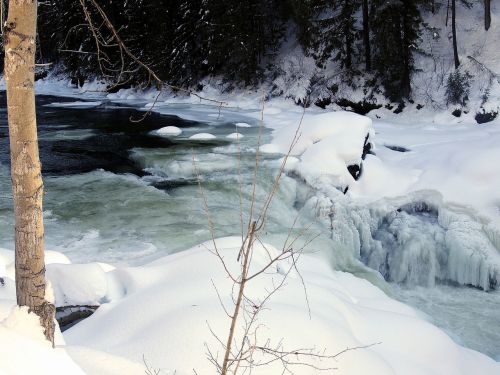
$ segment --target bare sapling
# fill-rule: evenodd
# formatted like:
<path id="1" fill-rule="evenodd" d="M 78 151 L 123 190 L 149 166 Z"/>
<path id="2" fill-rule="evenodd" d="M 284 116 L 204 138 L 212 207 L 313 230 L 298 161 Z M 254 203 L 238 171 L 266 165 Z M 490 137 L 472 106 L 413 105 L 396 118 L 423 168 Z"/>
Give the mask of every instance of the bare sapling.
<path id="1" fill-rule="evenodd" d="M 270 189 L 260 208 L 257 208 L 256 194 L 259 168 L 261 164 L 260 153 L 264 116 L 264 102 L 263 100 L 252 181 L 250 188 L 250 206 L 247 212 L 243 212 L 241 173 L 240 166 L 241 152 L 238 144 L 238 158 L 240 222 L 242 236 L 239 250 L 232 260 L 220 251 L 217 245 L 214 222 L 208 205 L 208 201 L 204 191 L 194 155 L 193 160 L 194 172 L 198 179 L 198 183 L 211 237 L 212 246 L 207 249 L 217 257 L 231 285 L 231 306 L 226 306 L 217 286 L 212 282 L 220 304 L 229 321 L 227 336 L 222 336 L 214 331 L 207 321 L 208 327 L 220 348 L 215 349 L 206 344 L 207 357 L 220 375 L 250 373 L 253 369 L 278 363 L 282 367 L 283 373 L 293 373 L 294 368 L 305 367 L 326 371 L 336 369 L 332 362 L 345 352 L 368 347 L 375 344 L 359 347 L 347 348 L 335 354 L 328 354 L 325 350 L 313 347 L 287 349 L 284 338 L 275 343 L 260 334 L 261 329 L 265 326 L 260 320 L 261 313 L 268 308 L 269 302 L 274 295 L 283 288 L 292 272 L 297 274 L 303 287 L 307 308 L 310 314 L 306 285 L 296 265 L 306 248 L 319 234 L 310 234 L 311 225 L 296 231 L 297 215 L 279 252 L 269 249 L 261 239 L 267 220 L 272 202 L 278 191 L 280 181 L 285 173 L 287 161 L 300 137 L 300 131 L 305 113 L 305 107 L 287 152 L 282 158 Z M 270 278 L 270 284 L 260 297 L 249 297 L 248 287 L 255 281 L 265 277 Z M 265 253 L 266 260 L 263 265 L 256 266 L 253 261 L 256 249 Z M 249 221 L 243 220 L 246 213 Z M 219 351 L 223 354 L 219 358 Z M 302 243 L 298 244 L 300 238 Z"/>

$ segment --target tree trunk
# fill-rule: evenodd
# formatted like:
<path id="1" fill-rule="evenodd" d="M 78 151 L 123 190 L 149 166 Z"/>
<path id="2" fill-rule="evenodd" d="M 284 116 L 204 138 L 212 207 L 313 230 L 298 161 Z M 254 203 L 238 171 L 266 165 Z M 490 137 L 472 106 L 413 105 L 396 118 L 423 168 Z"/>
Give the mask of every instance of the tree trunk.
<path id="1" fill-rule="evenodd" d="M 344 29 L 345 35 L 345 67 L 350 70 L 352 66 L 352 41 L 351 28 L 352 10 L 351 6 L 349 2 L 351 0 L 345 0 L 343 13 L 345 17 L 345 25 Z"/>
<path id="2" fill-rule="evenodd" d="M 37 5 L 37 0 L 9 0 L 8 19 L 4 28 L 5 34 L 5 63 L 4 70 L 7 92 L 7 103 L 11 159 L 11 174 L 15 216 L 15 263 L 17 304 L 25 307 L 39 316 L 46 338 L 53 343 L 54 331 L 54 306 L 45 299 L 46 284 L 45 279 L 44 248 L 44 233 L 42 211 L 43 186 L 37 139 L 34 87 L 34 68 L 35 64 Z"/>
<path id="3" fill-rule="evenodd" d="M 456 0 L 451 0 L 451 9 L 452 27 L 452 31 L 453 47 L 454 57 L 455 69 L 458 69 L 460 63 L 458 55 L 457 41 L 456 30 Z"/>
<path id="4" fill-rule="evenodd" d="M 485 12 L 484 16 L 485 26 L 485 30 L 487 30 L 490 28 L 491 22 L 491 1 L 489 0 L 484 0 L 484 12 Z"/>
<path id="5" fill-rule="evenodd" d="M 365 63 L 366 71 L 371 71 L 371 51 L 370 40 L 369 19 L 369 15 L 368 0 L 363 0 L 363 38 L 365 53 Z"/>
<path id="6" fill-rule="evenodd" d="M 409 22 L 405 8 L 403 8 L 401 18 L 401 26 L 400 28 L 402 31 L 401 39 L 399 45 L 401 46 L 402 62 L 401 89 L 401 96 L 405 98 L 409 98 L 411 93 L 410 60 L 410 42 L 408 39 L 408 31 L 409 27 L 408 22 Z"/>

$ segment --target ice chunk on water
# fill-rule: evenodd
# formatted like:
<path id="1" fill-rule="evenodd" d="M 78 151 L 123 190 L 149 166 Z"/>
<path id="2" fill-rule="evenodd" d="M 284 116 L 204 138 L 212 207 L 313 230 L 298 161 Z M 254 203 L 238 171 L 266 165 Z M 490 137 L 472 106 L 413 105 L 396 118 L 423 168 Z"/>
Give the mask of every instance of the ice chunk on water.
<path id="1" fill-rule="evenodd" d="M 168 126 L 159 129 L 155 131 L 158 135 L 169 136 L 177 136 L 181 134 L 182 132 L 183 131 L 179 128 L 175 126 Z"/>
<path id="2" fill-rule="evenodd" d="M 251 127 L 252 126 L 247 123 L 241 122 L 239 122 L 235 124 L 236 127 L 247 128 Z"/>
<path id="3" fill-rule="evenodd" d="M 198 133 L 189 137 L 189 139 L 194 140 L 209 140 L 216 139 L 216 136 L 212 134 L 208 133 Z"/>
<path id="4" fill-rule="evenodd" d="M 236 133 L 232 133 L 226 136 L 226 138 L 231 139 L 240 139 L 244 137 L 244 135 L 240 133 L 234 132 Z"/>
<path id="5" fill-rule="evenodd" d="M 75 101 L 73 102 L 54 102 L 46 105 L 44 106 L 51 107 L 66 108 L 79 109 L 94 108 L 99 106 L 103 103 L 100 101 Z"/>

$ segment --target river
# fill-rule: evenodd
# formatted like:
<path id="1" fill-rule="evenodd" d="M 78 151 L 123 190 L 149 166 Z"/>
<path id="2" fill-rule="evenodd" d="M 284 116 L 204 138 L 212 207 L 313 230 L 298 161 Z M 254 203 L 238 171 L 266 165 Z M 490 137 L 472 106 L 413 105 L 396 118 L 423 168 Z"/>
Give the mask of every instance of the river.
<path id="1" fill-rule="evenodd" d="M 37 95 L 39 141 L 45 187 L 44 210 L 46 248 L 64 253 L 75 263 L 99 261 L 119 265 L 140 265 L 171 253 L 181 251 L 210 238 L 204 195 L 217 237 L 241 234 L 241 216 L 245 223 L 253 197 L 259 207 L 270 192 L 279 163 L 279 156 L 261 155 L 256 192 L 252 193 L 256 146 L 259 135 L 259 123 L 241 113 L 213 124 L 208 113 L 206 122 L 184 120 L 177 116 L 152 114 L 139 123 L 130 122 L 130 118 L 139 118 L 143 113 L 135 108 L 105 101 L 94 106 L 74 108 L 52 103 L 71 102 L 75 99 Z M 461 287 L 449 282 L 430 285 L 398 279 L 390 268 L 381 273 L 391 282 L 387 283 L 361 261 L 373 266 L 372 254 L 360 252 L 360 219 L 373 226 L 374 219 L 380 222 L 371 235 L 385 246 L 386 253 L 396 254 L 402 250 L 386 239 L 388 233 L 395 230 L 393 224 L 375 217 L 379 212 L 347 203 L 340 192 L 335 211 L 338 215 L 336 224 L 311 199 L 317 192 L 294 175 L 285 175 L 269 212 L 264 240 L 280 247 L 293 225 L 295 234 L 308 227 L 306 235 L 299 240 L 306 243 L 309 235 L 316 237 L 309 250 L 321 253 L 334 267 L 370 279 L 392 296 L 419 309 L 458 342 L 500 360 L 500 314 L 500 291 L 485 291 L 470 287 Z M 9 171 L 8 137 L 4 93 L 0 93 L 0 224 L 1 231 L 0 247 L 13 249 L 13 219 Z M 432 238 L 423 244 L 430 251 L 438 251 L 441 227 L 431 210 L 425 212 L 408 210 L 406 230 L 421 238 L 423 233 L 432 233 Z M 183 130 L 181 136 L 167 138 L 154 132 L 164 126 L 176 126 Z M 210 132 L 217 137 L 211 140 L 190 140 L 191 134 Z M 264 128 L 260 134 L 261 144 L 269 141 L 271 132 Z M 245 135 L 239 142 L 225 137 L 236 131 Z M 421 264 L 425 273 L 427 261 L 417 259 L 414 264 Z M 236 127 L 236 121 L 248 122 L 250 127 Z M 195 110 L 204 111 L 202 105 Z"/>

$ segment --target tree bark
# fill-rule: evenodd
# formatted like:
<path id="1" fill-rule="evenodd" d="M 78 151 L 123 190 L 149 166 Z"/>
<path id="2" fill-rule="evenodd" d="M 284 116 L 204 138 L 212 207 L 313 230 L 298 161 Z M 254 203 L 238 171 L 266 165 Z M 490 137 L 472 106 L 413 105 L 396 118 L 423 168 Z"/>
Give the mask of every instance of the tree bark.
<path id="1" fill-rule="evenodd" d="M 42 212 L 42 202 L 43 188 L 37 138 L 34 86 L 34 69 L 35 65 L 37 0 L 10 0 L 7 21 L 4 28 L 5 36 L 5 61 L 4 70 L 7 92 L 7 103 L 11 160 L 11 174 L 15 216 L 15 251 L 16 293 L 18 305 L 25 306 L 39 316 L 46 338 L 53 343 L 55 325 L 54 320 L 55 307 L 45 299 L 46 288 L 44 254 L 44 232 Z"/>
<path id="2" fill-rule="evenodd" d="M 410 63 L 410 42 L 408 39 L 408 31 L 409 27 L 408 22 L 409 22 L 405 7 L 403 8 L 402 13 L 401 25 L 402 35 L 401 45 L 402 61 L 401 93 L 403 97 L 408 98 L 410 97 L 411 90 Z"/>
<path id="3" fill-rule="evenodd" d="M 485 29 L 486 31 L 490 28 L 491 24 L 491 1 L 489 0 L 484 0 L 484 10 L 485 14 L 484 15 Z"/>
<path id="4" fill-rule="evenodd" d="M 459 69 L 458 68 L 460 64 L 458 53 L 457 43 L 456 28 L 456 0 L 452 0 L 451 3 L 451 9 L 452 27 L 452 31 L 453 47 L 454 57 L 455 69 Z"/>
<path id="5" fill-rule="evenodd" d="M 370 40 L 369 19 L 369 15 L 368 0 L 363 0 L 363 4 L 362 8 L 363 14 L 363 38 L 365 53 L 365 63 L 366 71 L 371 71 L 371 51 Z"/>
<path id="6" fill-rule="evenodd" d="M 345 0 L 344 3 L 343 15 L 345 16 L 345 26 L 344 30 L 345 34 L 345 67 L 350 70 L 352 66 L 352 42 L 353 44 L 350 26 L 351 24 L 352 12 L 352 8 L 349 0 Z"/>

